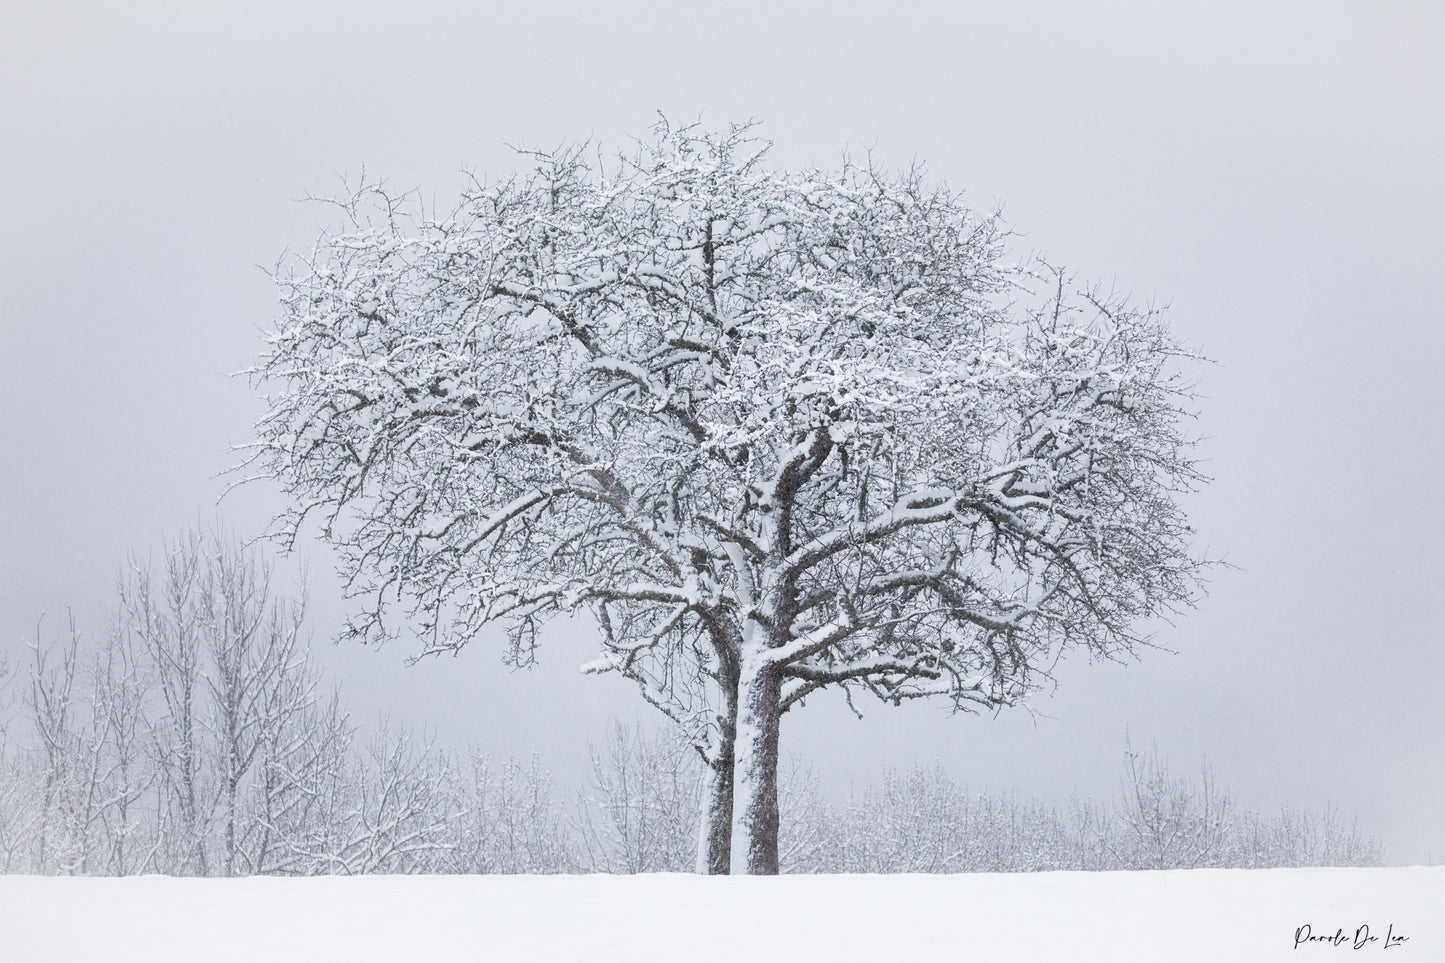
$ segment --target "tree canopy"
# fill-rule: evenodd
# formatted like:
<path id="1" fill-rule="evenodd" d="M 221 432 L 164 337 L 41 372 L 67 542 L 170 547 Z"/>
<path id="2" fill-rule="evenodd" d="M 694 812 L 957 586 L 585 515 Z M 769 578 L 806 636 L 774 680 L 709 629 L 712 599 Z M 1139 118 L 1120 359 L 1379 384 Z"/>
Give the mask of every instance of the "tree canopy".
<path id="1" fill-rule="evenodd" d="M 407 618 L 429 653 L 460 648 L 492 624 L 506 627 L 513 662 L 531 660 L 539 624 L 560 613 L 591 613 L 602 650 L 589 670 L 624 674 L 694 740 L 714 772 L 701 860 L 710 871 L 776 872 L 778 719 L 824 686 L 894 702 L 935 695 L 962 709 L 1013 704 L 1037 687 L 1066 648 L 1114 657 L 1139 647 L 1152 618 L 1193 602 L 1200 574 L 1179 497 L 1201 481 L 1184 428 L 1193 402 L 1184 349 L 1159 313 L 1084 284 L 1041 260 L 1009 261 L 1006 228 L 915 168 L 897 172 L 845 159 L 837 170 L 777 171 L 749 126 L 717 132 L 661 124 L 630 152 L 607 160 L 588 143 L 526 154 L 526 171 L 497 181 L 474 178 L 451 211 L 425 213 L 415 197 L 369 183 L 340 200 L 346 225 L 278 271 L 283 313 L 254 372 L 270 393 L 250 463 L 292 496 L 281 528 L 293 540 L 311 516 L 340 551 L 360 637 L 379 638 Z"/>

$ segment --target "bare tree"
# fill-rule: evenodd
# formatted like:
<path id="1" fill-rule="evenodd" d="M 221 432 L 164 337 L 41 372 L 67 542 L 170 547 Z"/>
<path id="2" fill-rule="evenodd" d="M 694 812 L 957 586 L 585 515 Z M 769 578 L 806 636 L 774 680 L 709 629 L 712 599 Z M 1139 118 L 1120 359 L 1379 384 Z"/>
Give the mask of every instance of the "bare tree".
<path id="1" fill-rule="evenodd" d="M 1020 801 L 1012 795 L 971 795 L 937 766 L 930 769 L 917 768 L 907 773 L 886 769 L 878 782 L 867 785 L 840 804 L 824 808 L 829 828 L 828 843 L 795 869 L 805 872 L 895 873 L 1011 872 L 1063 869 L 1067 842 L 1059 816 L 1049 807 Z"/>
<path id="2" fill-rule="evenodd" d="M 1198 783 L 1173 775 L 1155 746 L 1143 753 L 1126 744 L 1125 769 L 1120 817 L 1128 831 L 1124 842 L 1132 852 L 1125 860 L 1134 868 L 1191 868 L 1218 863 L 1224 852 L 1225 842 L 1233 828 L 1234 808 L 1230 798 L 1217 787 L 1212 769 L 1204 764 Z"/>
<path id="3" fill-rule="evenodd" d="M 142 814 L 145 798 L 155 784 L 154 771 L 147 765 L 145 713 L 149 681 L 144 661 L 121 626 L 114 623 L 99 652 L 92 655 L 89 700 L 94 737 L 88 786 L 89 802 L 98 823 L 98 838 L 87 847 L 85 870 L 115 875 L 142 871 L 153 857 L 160 839 L 146 827 Z"/>
<path id="4" fill-rule="evenodd" d="M 327 700 L 302 704 L 301 712 L 287 716 L 262 748 L 255 815 L 259 836 L 248 849 L 248 871 L 266 874 L 303 875 L 329 872 L 332 862 L 327 841 L 339 837 L 335 824 L 348 791 L 346 787 L 355 731 L 340 706 L 335 689 Z M 284 685 L 295 685 L 298 679 L 282 679 Z"/>
<path id="5" fill-rule="evenodd" d="M 277 834 L 306 824 L 295 821 L 307 795 L 342 763 L 349 736 L 343 716 L 318 704 L 319 673 L 310 660 L 302 634 L 305 604 L 277 596 L 272 589 L 272 565 L 259 554 L 218 530 L 206 535 L 192 530 L 165 549 L 161 575 L 135 556 L 118 584 L 117 634 L 103 655 L 107 668 L 100 690 L 117 743 L 119 775 L 128 787 L 116 799 L 124 825 L 137 784 L 132 778 L 136 726 L 144 724 L 151 756 L 162 864 L 171 872 L 231 875 L 265 871 L 279 855 Z"/>
<path id="6" fill-rule="evenodd" d="M 152 669 L 157 710 L 146 715 L 160 785 L 159 816 L 168 850 L 163 857 L 173 873 L 207 875 L 210 863 L 207 848 L 211 814 L 207 799 L 211 789 L 204 766 L 202 719 L 204 641 L 198 609 L 203 577 L 202 535 L 193 530 L 164 550 L 164 565 L 158 576 L 148 564 L 133 556 L 118 586 L 119 602 L 128 627 Z"/>
<path id="7" fill-rule="evenodd" d="M 426 867 L 430 858 L 447 847 L 447 828 L 454 815 L 446 805 L 448 795 L 446 789 L 451 776 L 449 760 L 426 745 L 416 745 L 405 728 L 394 732 L 384 720 L 357 761 L 326 827 L 326 845 L 310 854 L 325 865 L 325 872 L 349 875 L 416 872 Z"/>
<path id="8" fill-rule="evenodd" d="M 617 720 L 608 734 L 604 748 L 590 747 L 590 775 L 580 801 L 580 836 L 590 871 L 618 873 L 679 872 L 695 868 L 698 825 L 696 802 L 703 789 L 702 771 L 691 748 L 684 742 L 663 736 L 645 737 L 639 725 L 630 730 Z"/>
<path id="9" fill-rule="evenodd" d="M 1113 813 L 1108 805 L 1100 801 L 1074 795 L 1070 798 L 1069 809 L 1070 816 L 1069 847 L 1073 857 L 1065 868 L 1089 871 L 1100 871 L 1116 868 L 1119 855 L 1115 837 Z"/>
<path id="10" fill-rule="evenodd" d="M 1269 818 L 1253 812 L 1244 813 L 1237 821 L 1237 830 L 1230 842 L 1229 865 L 1248 867 L 1377 866 L 1383 862 L 1382 846 L 1378 839 L 1364 832 L 1354 816 L 1347 817 L 1332 804 L 1326 803 L 1320 810 L 1290 807 Z"/>
<path id="11" fill-rule="evenodd" d="M 317 679 L 309 666 L 301 639 L 305 603 L 286 604 L 271 597 L 271 569 L 255 552 L 249 553 L 217 536 L 210 541 L 204 560 L 205 575 L 195 615 L 206 638 L 208 710 L 205 722 L 214 747 L 218 784 L 224 875 L 256 870 L 257 856 L 254 849 L 267 830 L 248 799 L 262 764 L 275 765 L 275 744 L 313 703 Z M 261 789 L 271 789 L 270 781 L 261 779 Z"/>
<path id="12" fill-rule="evenodd" d="M 36 825 L 41 809 L 34 788 L 40 783 L 33 772 L 32 757 L 12 734 L 17 727 L 17 671 L 4 657 L 0 654 L 0 872 L 11 873 L 30 869 L 28 846 L 37 833 Z"/>
<path id="13" fill-rule="evenodd" d="M 450 809 L 455 815 L 448 830 L 449 847 L 436 871 L 463 873 L 551 873 L 574 872 L 580 869 L 574 835 L 555 794 L 552 777 L 535 756 L 525 763 L 511 758 L 496 766 L 474 748 L 468 754 L 469 765 L 451 785 Z"/>
<path id="14" fill-rule="evenodd" d="M 41 640 L 39 627 L 32 647 L 33 663 L 30 673 L 29 706 L 43 761 L 43 786 L 41 792 L 36 858 L 37 866 L 57 865 L 64 873 L 84 870 L 85 838 L 89 830 L 90 800 L 93 795 L 96 746 L 91 732 L 85 730 L 79 716 L 85 711 L 75 687 L 80 674 L 80 634 L 71 615 L 67 640 L 58 651 Z"/>
<path id="15" fill-rule="evenodd" d="M 36 867 L 31 856 L 33 843 L 39 832 L 39 824 L 42 808 L 36 788 L 40 781 L 35 775 L 31 757 L 11 738 L 8 729 L 0 732 L 0 873 L 16 873 L 34 871 Z"/>
<path id="16" fill-rule="evenodd" d="M 373 185 L 340 202 L 348 225 L 279 275 L 284 313 L 254 374 L 271 392 L 250 465 L 285 485 L 294 505 L 281 527 L 292 540 L 313 513 L 340 552 L 363 638 L 389 633 L 394 602 L 414 618 L 429 653 L 459 648 L 493 622 L 508 625 L 512 662 L 531 660 L 537 624 L 559 612 L 591 611 L 605 650 L 591 669 L 625 674 L 696 743 L 711 768 L 703 859 L 710 871 L 776 872 L 778 739 L 781 716 L 826 686 L 894 702 L 937 695 L 963 710 L 1014 704 L 1038 686 L 1065 648 L 1116 657 L 1137 650 L 1150 619 L 1193 600 L 1198 570 L 1177 496 L 1199 481 L 1181 425 L 1191 393 L 1176 364 L 1185 356 L 1161 318 L 1041 263 L 1009 265 L 998 217 L 977 215 L 915 168 L 898 174 L 846 161 L 838 172 L 775 172 L 746 127 L 717 135 L 663 126 L 633 153 L 607 165 L 585 145 L 532 155 L 529 174 L 471 186 L 456 209 L 428 219 L 408 200 Z"/>

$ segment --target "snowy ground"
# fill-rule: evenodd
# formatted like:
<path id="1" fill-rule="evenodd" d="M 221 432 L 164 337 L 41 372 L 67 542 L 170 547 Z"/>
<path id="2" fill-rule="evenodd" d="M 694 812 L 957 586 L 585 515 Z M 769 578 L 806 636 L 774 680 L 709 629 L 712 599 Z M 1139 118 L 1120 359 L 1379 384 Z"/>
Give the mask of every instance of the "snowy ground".
<path id="1" fill-rule="evenodd" d="M 1217 870 L 1159 872 L 729 878 L 675 876 L 253 878 L 220 880 L 0 877 L 0 958 L 6 961 L 119 960 L 356 961 L 513 960 L 724 961 L 763 960 L 1234 961 L 1371 959 L 1445 961 L 1445 867 L 1385 869 Z"/>

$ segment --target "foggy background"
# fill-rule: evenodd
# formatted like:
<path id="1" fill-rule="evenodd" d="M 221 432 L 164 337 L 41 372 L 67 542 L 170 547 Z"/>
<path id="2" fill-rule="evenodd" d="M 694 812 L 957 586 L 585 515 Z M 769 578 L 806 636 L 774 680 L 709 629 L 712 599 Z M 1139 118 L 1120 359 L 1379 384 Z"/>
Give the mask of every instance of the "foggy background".
<path id="1" fill-rule="evenodd" d="M 1065 660 L 1056 694 L 998 716 L 949 717 L 943 705 L 869 706 L 861 723 L 837 699 L 816 699 L 784 721 L 782 754 L 810 762 L 829 794 L 875 779 L 885 764 L 941 763 L 963 784 L 1064 803 L 1069 793 L 1115 795 L 1124 739 L 1157 746 L 1186 775 L 1206 756 L 1238 804 L 1264 810 L 1334 802 L 1382 838 L 1388 862 L 1438 861 L 1445 852 L 1445 649 L 1440 614 L 1445 333 L 1438 287 L 1444 253 L 1445 15 L 1429 2 L 1060 3 L 678 3 L 379 4 L 167 3 L 7 5 L 0 24 L 0 654 L 23 661 L 26 641 L 60 634 L 71 606 L 86 633 L 100 633 L 118 566 L 199 520 L 254 535 L 279 506 L 276 492 L 253 486 L 214 504 L 263 404 L 243 377 L 278 309 L 264 267 L 313 241 L 329 214 L 299 197 L 330 193 L 360 169 L 450 207 L 465 169 L 502 174 L 516 166 L 507 144 L 547 146 L 593 134 L 613 149 L 664 113 L 716 127 L 756 116 L 778 166 L 833 165 L 842 149 L 871 148 L 890 167 L 918 160 L 983 209 L 1001 202 L 1019 245 L 1146 301 L 1168 302 L 1175 331 L 1218 363 L 1199 372 L 1203 468 L 1215 481 L 1188 502 L 1202 552 L 1224 560 L 1202 605 L 1157 637 L 1163 647 L 1124 667 Z M 306 546 L 318 649 L 360 723 L 379 713 L 500 755 L 537 753 L 565 784 L 580 778 L 587 745 L 610 717 L 656 723 L 628 683 L 576 672 L 596 652 L 581 626 L 556 625 L 530 673 L 505 669 L 499 644 L 409 668 L 405 641 L 379 650 L 327 644 L 343 613 L 323 550 Z"/>

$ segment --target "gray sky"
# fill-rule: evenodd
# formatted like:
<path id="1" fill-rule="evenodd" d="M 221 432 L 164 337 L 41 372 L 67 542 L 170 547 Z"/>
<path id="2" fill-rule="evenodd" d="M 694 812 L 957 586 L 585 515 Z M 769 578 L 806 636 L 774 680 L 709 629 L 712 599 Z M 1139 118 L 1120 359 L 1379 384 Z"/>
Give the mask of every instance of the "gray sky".
<path id="1" fill-rule="evenodd" d="M 1445 64 L 1438 52 L 1445 16 L 1429 2 L 1059 3 L 647 3 L 15 4 L 0 24 L 0 597 L 0 650 L 16 655 L 43 610 L 55 631 L 67 605 L 93 620 L 128 549 L 147 550 L 197 518 L 211 519 L 229 444 L 246 440 L 261 404 L 243 379 L 226 377 L 253 358 L 277 308 L 262 266 L 315 238 L 326 212 L 295 200 L 361 169 L 450 202 L 465 168 L 497 172 L 514 166 L 506 147 L 594 135 L 612 144 L 650 124 L 657 110 L 718 125 L 756 116 L 780 165 L 831 164 L 843 147 L 869 146 L 894 166 L 916 159 L 983 208 L 999 202 L 1027 248 L 1136 295 L 1170 303 L 1174 328 L 1219 363 L 1201 373 L 1205 467 L 1216 480 L 1190 503 L 1203 548 L 1236 567 L 1217 571 L 1207 601 L 1158 639 L 1176 653 L 1151 652 L 1129 667 L 1065 664 L 1056 696 L 997 717 L 949 718 L 942 706 L 876 707 L 857 723 L 840 704 L 816 703 L 785 722 L 783 751 L 808 759 L 829 789 L 873 778 L 885 763 L 941 762 L 966 784 L 1052 798 L 1115 792 L 1125 731 L 1190 770 L 1206 755 L 1239 803 L 1264 809 L 1331 802 L 1357 812 L 1400 862 L 1445 857 L 1445 649 L 1438 609 L 1445 509 L 1434 493 L 1445 467 L 1442 309 L 1435 288 L 1445 256 Z M 404 647 L 326 653 L 362 715 L 381 710 L 500 752 L 537 750 L 564 778 L 609 715 L 650 719 L 624 683 L 576 675 L 593 650 L 577 630 L 559 626 L 534 673 L 510 673 L 484 645 L 446 662 L 403 668 Z M 235 529 L 255 532 L 277 505 L 273 494 L 255 489 L 226 500 L 219 512 Z M 341 611 L 327 589 L 325 554 L 308 550 L 323 637 Z"/>

